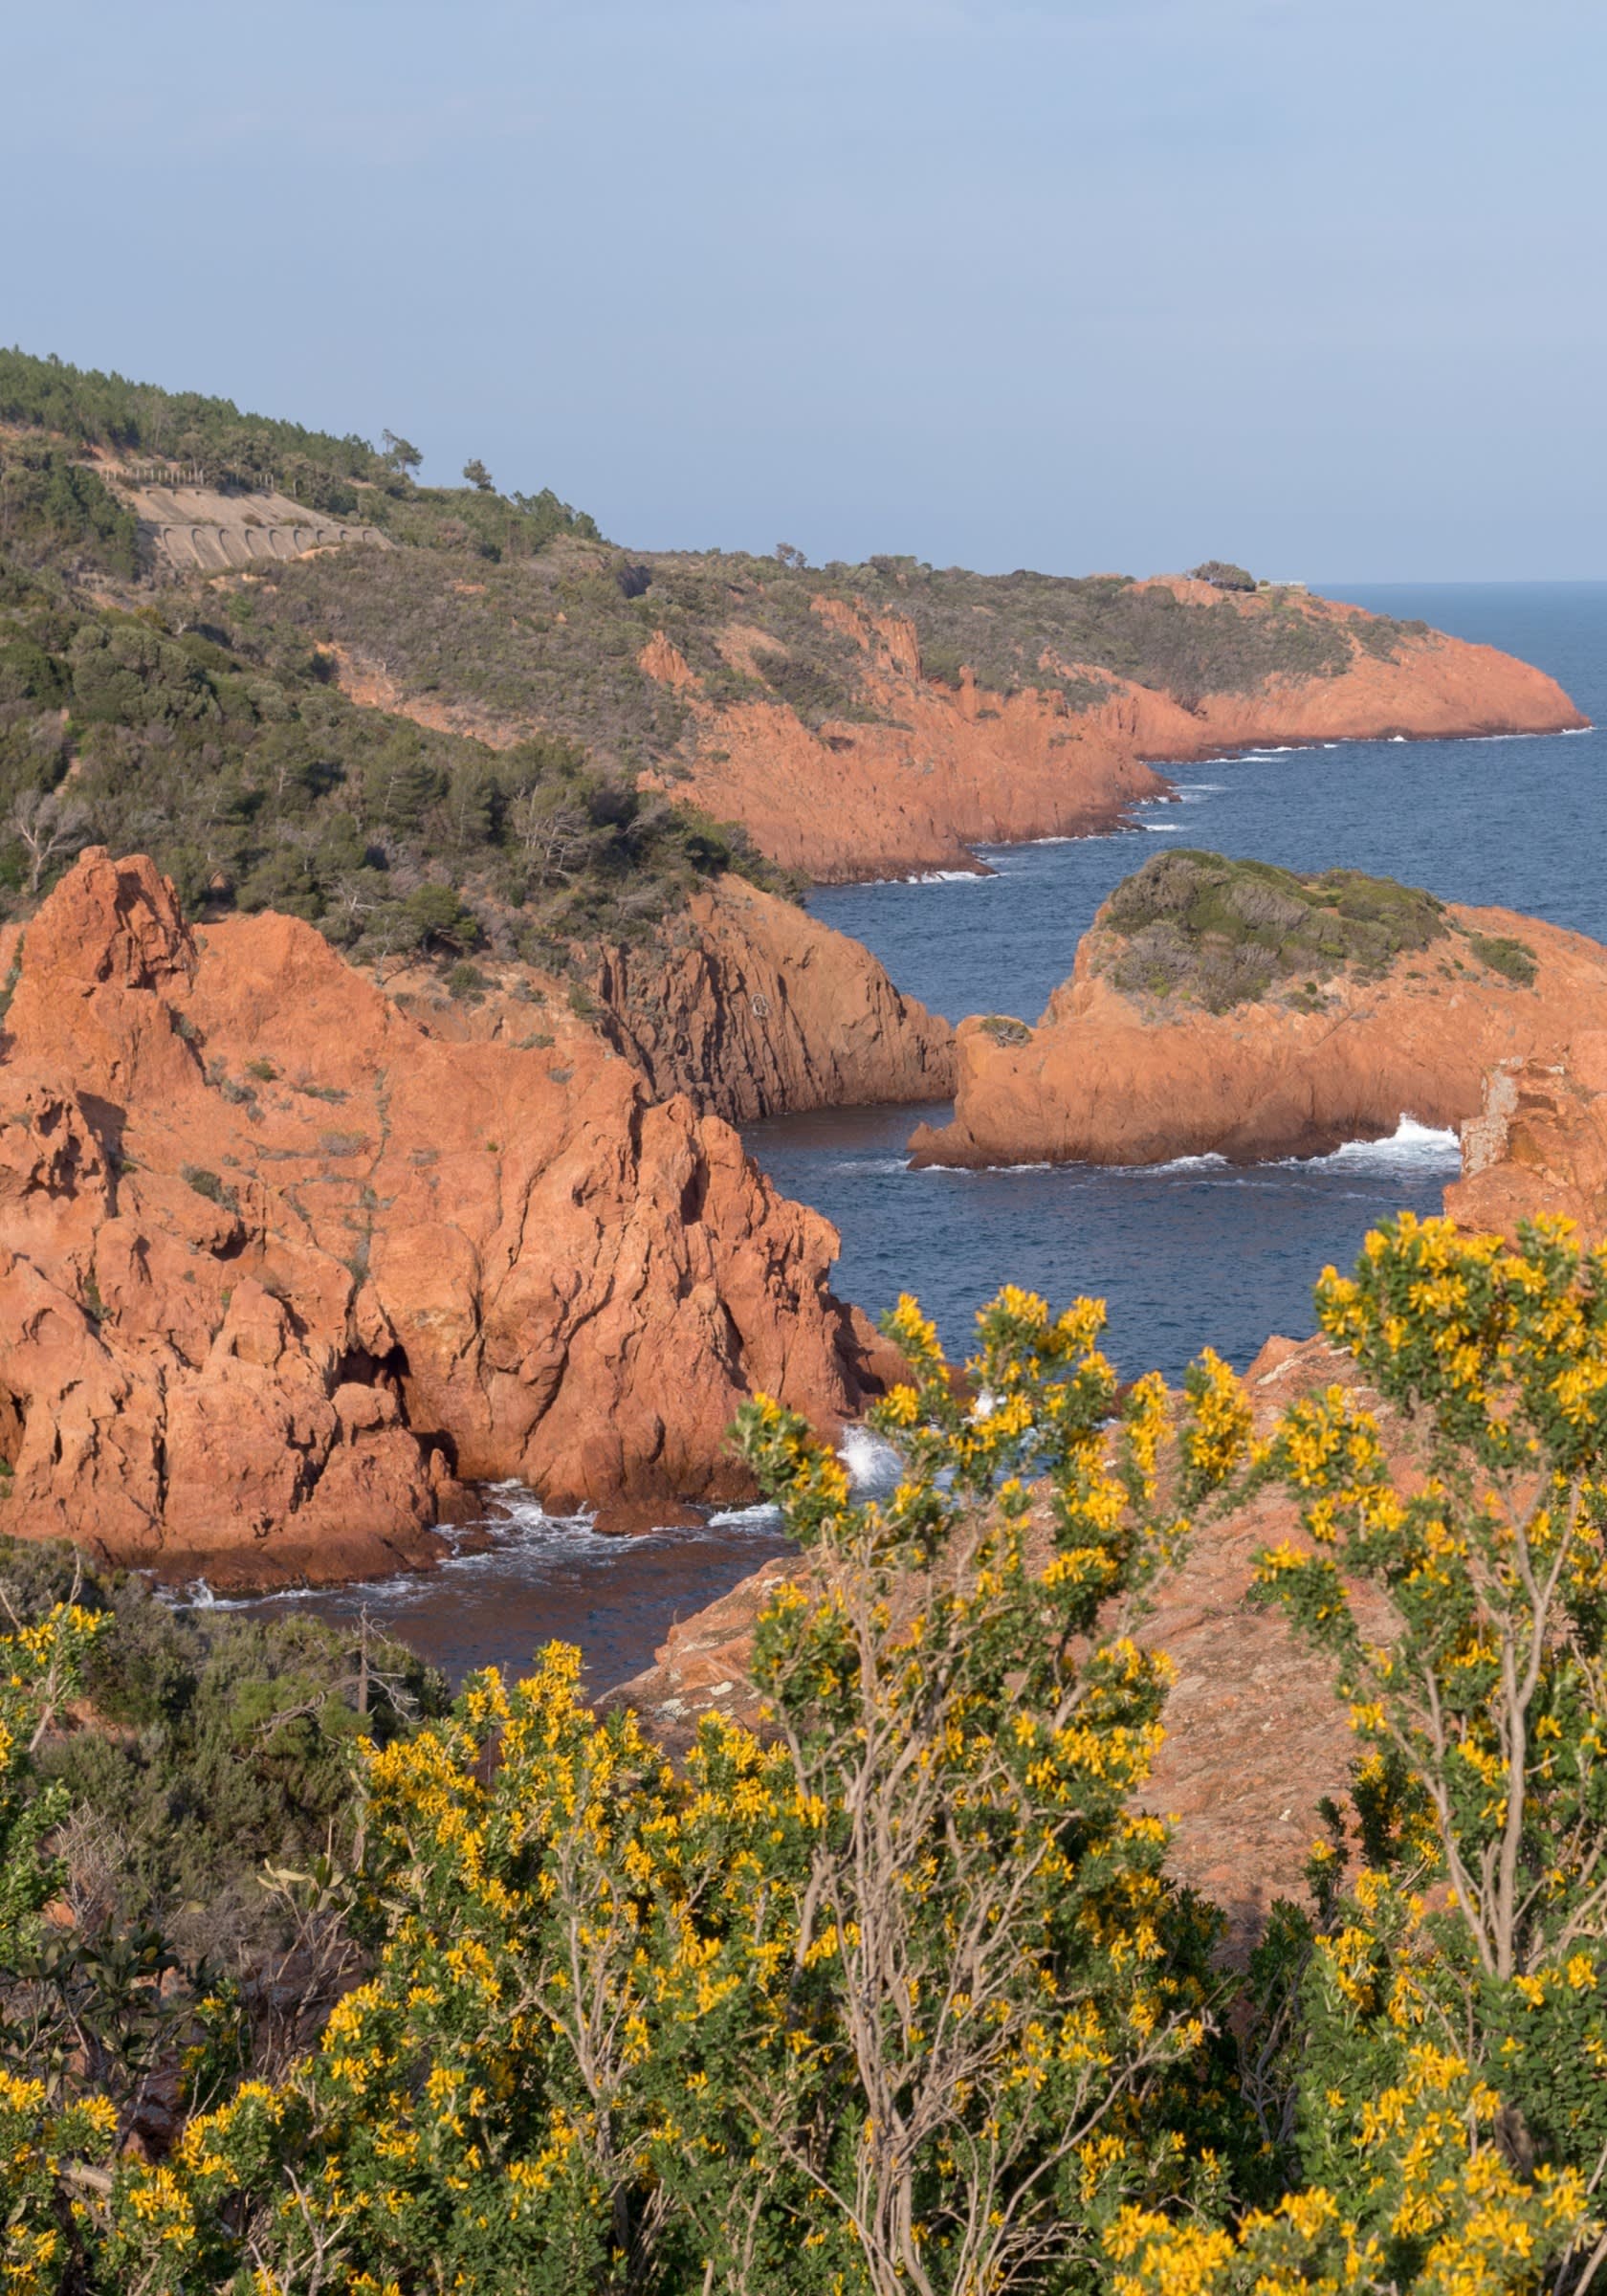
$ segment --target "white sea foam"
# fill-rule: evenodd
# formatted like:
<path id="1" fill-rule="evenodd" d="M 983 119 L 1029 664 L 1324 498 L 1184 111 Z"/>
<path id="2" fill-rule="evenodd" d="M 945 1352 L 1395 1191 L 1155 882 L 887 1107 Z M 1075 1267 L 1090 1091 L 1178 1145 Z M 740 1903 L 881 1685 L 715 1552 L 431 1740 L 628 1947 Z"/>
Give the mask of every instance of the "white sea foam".
<path id="1" fill-rule="evenodd" d="M 1181 823 L 1166 822 L 1145 822 L 1138 826 L 1151 833 L 1178 833 L 1182 831 L 1185 826 Z"/>
<path id="2" fill-rule="evenodd" d="M 1280 1168 L 1309 1172 L 1333 1169 L 1364 1175 L 1386 1173 L 1453 1176 L 1460 1167 L 1460 1143 L 1457 1132 L 1424 1126 L 1409 1115 L 1402 1115 L 1394 1134 L 1377 1140 L 1348 1142 L 1323 1157 L 1274 1159 L 1266 1166 L 1233 1166 L 1225 1157 L 1214 1152 L 1179 1157 L 1159 1163 L 1118 1168 L 1131 1178 L 1146 1180 L 1170 1178 L 1193 1172 L 1236 1171 L 1246 1178 L 1257 1169 Z"/>
<path id="3" fill-rule="evenodd" d="M 943 870 L 875 879 L 854 880 L 852 890 L 865 891 L 892 886 L 985 883 L 1000 872 L 992 867 L 985 865 L 975 870 Z"/>
<path id="4" fill-rule="evenodd" d="M 866 1426 L 851 1426 L 845 1433 L 838 1454 L 847 1469 L 854 1497 L 864 1499 L 885 1496 L 895 1488 L 903 1472 L 903 1461 L 894 1446 Z"/>
<path id="5" fill-rule="evenodd" d="M 1442 1170 L 1453 1172 L 1460 1168 L 1460 1139 L 1455 1130 L 1426 1127 L 1408 1114 L 1402 1114 L 1395 1133 L 1381 1139 L 1345 1143 L 1326 1157 L 1310 1160 L 1325 1166 L 1375 1170 L 1381 1168 L 1425 1172 Z"/>
<path id="6" fill-rule="evenodd" d="M 780 1508 L 766 1503 L 757 1503 L 749 1506 L 715 1512 L 709 1519 L 709 1528 L 747 1530 L 757 1533 L 772 1533 L 781 1528 L 782 1518 Z"/>

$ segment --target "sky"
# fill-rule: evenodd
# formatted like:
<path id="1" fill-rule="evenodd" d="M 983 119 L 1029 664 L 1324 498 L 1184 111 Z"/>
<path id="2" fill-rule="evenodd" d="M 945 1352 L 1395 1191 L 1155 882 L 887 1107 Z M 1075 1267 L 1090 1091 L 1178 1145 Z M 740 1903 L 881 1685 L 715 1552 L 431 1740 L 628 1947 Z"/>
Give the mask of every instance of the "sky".
<path id="1" fill-rule="evenodd" d="M 7 11 L 0 340 L 342 431 L 405 433 L 443 483 L 477 455 L 505 489 L 554 488 L 626 546 L 802 547 L 815 563 L 889 551 L 989 570 L 1153 572 L 1225 556 L 1268 578 L 1349 581 L 1607 578 L 1606 0 L 55 0 Z"/>

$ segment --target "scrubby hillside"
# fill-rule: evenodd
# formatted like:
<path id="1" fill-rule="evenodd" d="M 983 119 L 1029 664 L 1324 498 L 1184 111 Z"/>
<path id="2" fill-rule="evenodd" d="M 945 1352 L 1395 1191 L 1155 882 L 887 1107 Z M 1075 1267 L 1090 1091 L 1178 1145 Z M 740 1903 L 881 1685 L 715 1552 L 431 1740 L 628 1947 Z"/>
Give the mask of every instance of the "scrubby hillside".
<path id="1" fill-rule="evenodd" d="M 741 836 L 630 784 L 577 741 L 536 735 L 501 750 L 349 700 L 337 684 L 335 655 L 260 612 L 257 588 L 164 579 L 150 563 L 125 493 L 63 438 L 36 431 L 0 437 L 0 915 L 25 914 L 86 841 L 149 850 L 190 907 L 212 914 L 273 908 L 305 917 L 361 959 L 381 960 L 423 948 L 450 961 L 483 944 L 561 962 L 574 944 L 639 938 L 708 875 L 732 867 L 777 884 Z M 395 515 L 426 516 L 416 491 Z"/>
<path id="2" fill-rule="evenodd" d="M 0 811 L 12 817 L 0 880 L 35 892 L 76 831 L 154 851 L 193 905 L 291 908 L 366 955 L 488 936 L 506 952 L 643 933 L 715 867 L 758 868 L 728 822 L 782 870 L 830 879 L 966 864 L 971 844 L 1101 828 L 1164 786 L 1145 761 L 1194 756 L 1245 738 L 1539 730 L 1580 721 L 1553 682 L 1507 657 L 1286 588 L 1227 589 L 1199 578 L 981 576 L 892 556 L 810 569 L 798 551 L 627 554 L 552 493 L 502 495 L 477 461 L 457 489 L 419 487 L 417 448 L 386 431 L 380 448 L 243 413 L 229 401 L 173 393 L 14 353 L 0 354 L 0 554 L 8 569 L 0 631 Z M 185 500 L 232 504 L 240 538 L 280 521 L 260 563 L 209 575 L 247 550 L 175 551 L 151 504 L 177 518 Z M 314 540 L 327 516 L 392 547 L 295 549 L 285 506 L 305 504 Z M 407 900 L 425 888 L 446 922 L 421 932 Z M 71 777 L 44 827 L 17 820 Z M 475 931 L 455 927 L 443 901 L 455 892 Z"/>

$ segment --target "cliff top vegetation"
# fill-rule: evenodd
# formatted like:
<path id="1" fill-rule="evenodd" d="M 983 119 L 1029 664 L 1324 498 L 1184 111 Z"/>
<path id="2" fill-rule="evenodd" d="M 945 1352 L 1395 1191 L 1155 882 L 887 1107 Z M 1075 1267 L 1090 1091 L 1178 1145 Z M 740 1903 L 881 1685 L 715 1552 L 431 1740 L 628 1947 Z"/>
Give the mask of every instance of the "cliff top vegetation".
<path id="1" fill-rule="evenodd" d="M 349 700 L 335 682 L 331 653 L 259 609 L 259 592 L 156 580 L 135 517 L 119 491 L 59 438 L 38 430 L 0 436 L 0 915 L 24 915 L 86 842 L 151 851 L 193 914 L 274 908 L 305 917 L 364 961 L 424 951 L 453 960 L 481 946 L 560 966 L 575 944 L 642 937 L 706 874 L 730 868 L 780 886 L 739 828 L 723 828 L 684 806 L 639 793 L 618 766 L 574 739 L 537 733 L 501 749 Z M 451 563 L 458 544 L 438 519 L 433 533 Z M 427 516 L 416 494 L 396 516 Z M 501 515 L 470 487 L 482 517 Z"/>
<path id="2" fill-rule="evenodd" d="M 766 558 L 733 552 L 630 554 L 564 535 L 535 558 L 494 561 L 404 552 L 313 558 L 268 572 L 260 611 L 301 634 L 326 630 L 383 671 L 402 695 L 471 709 L 509 725 L 534 718 L 627 766 L 674 770 L 688 720 L 684 705 L 640 667 L 641 650 L 661 629 L 683 654 L 711 703 L 786 703 L 811 727 L 894 718 L 896 709 L 867 689 L 868 657 L 849 630 L 816 609 L 819 600 L 904 617 L 914 626 L 923 677 L 955 690 L 968 669 L 990 696 L 1037 689 L 1072 715 L 1096 707 L 1118 678 L 1154 688 L 1195 709 L 1212 694 L 1251 692 L 1274 675 L 1335 676 L 1365 651 L 1387 656 L 1421 625 L 1339 621 L 1295 591 L 1266 593 L 1246 608 L 1226 597 L 1208 606 L 1178 598 L 1171 587 L 1118 576 L 984 575 L 888 556 L 809 568 L 793 553 Z"/>
<path id="3" fill-rule="evenodd" d="M 1466 956 L 1522 986 L 1533 981 L 1533 953 L 1513 938 L 1468 934 L 1441 900 L 1421 890 L 1342 868 L 1304 876 L 1267 863 L 1173 847 L 1116 887 L 1096 917 L 1093 966 L 1125 994 L 1196 1005 L 1216 1013 L 1276 995 L 1320 1011 L 1325 984 L 1345 972 L 1362 981 L 1381 980 L 1403 957 L 1420 955 L 1443 940 L 1446 971 L 1466 970 Z"/>
<path id="4" fill-rule="evenodd" d="M 981 575 L 891 555 L 810 568 L 798 550 L 627 553 L 604 541 L 593 520 L 551 493 L 503 495 L 482 463 L 471 461 L 459 489 L 418 486 L 419 450 L 386 431 L 380 446 L 240 411 L 231 401 L 161 388 L 13 351 L 0 352 L 0 426 L 13 426 L 0 507 L 0 550 L 27 564 L 128 584 L 170 619 L 203 621 L 253 659 L 338 645 L 401 711 L 453 719 L 501 743 L 532 731 L 577 745 L 590 766 L 632 779 L 646 765 L 672 778 L 686 758 L 686 703 L 641 667 L 644 645 L 661 629 L 685 655 L 709 701 L 784 703 L 812 727 L 891 715 L 866 682 L 867 657 L 849 629 L 815 609 L 821 601 L 900 614 L 914 626 L 924 678 L 954 689 L 967 669 L 991 696 L 1037 688 L 1071 715 L 1096 706 L 1114 679 L 1134 680 L 1195 709 L 1211 695 L 1250 692 L 1274 675 L 1336 676 L 1363 651 L 1388 657 L 1421 625 L 1340 619 L 1292 589 L 1202 603 L 1124 576 Z M 143 456 L 199 468 L 213 485 L 241 492 L 273 485 L 321 510 L 375 524 L 399 548 L 326 553 L 207 584 L 160 564 L 115 483 L 114 463 Z"/>

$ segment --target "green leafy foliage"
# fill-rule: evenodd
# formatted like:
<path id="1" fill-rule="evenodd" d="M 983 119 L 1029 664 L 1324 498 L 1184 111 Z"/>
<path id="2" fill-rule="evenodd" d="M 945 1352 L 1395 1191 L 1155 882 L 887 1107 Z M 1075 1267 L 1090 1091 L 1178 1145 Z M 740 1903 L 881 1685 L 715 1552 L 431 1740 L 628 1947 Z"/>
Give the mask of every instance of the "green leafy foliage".
<path id="1" fill-rule="evenodd" d="M 0 563 L 8 559 L 28 568 L 53 563 L 78 571 L 133 577 L 138 565 L 138 528 L 132 513 L 77 456 L 45 441 L 0 439 Z M 0 668 L 0 701 L 34 697 L 29 688 L 20 693 L 10 690 L 13 683 Z"/>
<path id="2" fill-rule="evenodd" d="M 340 438 L 288 422 L 244 413 L 230 400 L 133 382 L 117 373 L 79 369 L 56 358 L 38 358 L 14 348 L 0 351 L 0 422 L 43 428 L 74 442 L 200 466 L 213 481 L 276 482 L 293 486 L 309 501 L 338 513 L 355 505 L 352 481 L 382 477 L 386 466 L 367 442 L 355 436 Z"/>
<path id="3" fill-rule="evenodd" d="M 94 1719 L 43 1740 L 36 1773 L 79 1812 L 84 1890 L 99 1897 L 102 1920 L 132 1929 L 154 1927 L 178 1939 L 189 1960 L 224 1959 L 273 1933 L 275 1916 L 257 1880 L 265 1862 L 295 1867 L 353 1841 L 353 1753 L 362 1743 L 385 1743 L 419 1715 L 445 1711 L 446 1686 L 407 1648 L 365 1627 L 345 1635 L 293 1611 L 266 1619 L 217 1608 L 172 1608 L 135 1575 L 85 1575 L 66 1547 L 0 1538 L 0 1591 L 26 1627 L 72 1598 L 91 1624 L 76 1674 Z"/>
<path id="4" fill-rule="evenodd" d="M 1252 592 L 1258 587 L 1256 578 L 1240 564 L 1212 558 L 1190 569 L 1191 578 L 1202 581 L 1224 590 Z"/>
<path id="5" fill-rule="evenodd" d="M 84 603 L 56 577 L 0 572 L 0 906 L 36 896 L 86 841 L 152 852 L 192 912 L 275 909 L 306 918 L 363 960 L 432 952 L 452 959 L 480 946 L 562 957 L 571 942 L 643 936 L 708 872 L 730 868 L 778 883 L 740 833 L 636 789 L 567 740 L 536 737 L 500 751 L 351 703 L 327 680 L 328 659 L 307 645 L 262 628 L 252 594 L 192 606 L 167 602 L 128 611 Z"/>
<path id="6" fill-rule="evenodd" d="M 1522 987 L 1532 986 L 1539 967 L 1533 950 L 1526 943 L 1512 937 L 1469 934 L 1468 947 L 1481 963 Z"/>

